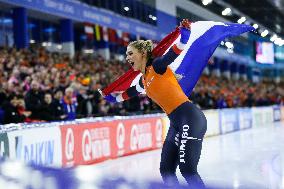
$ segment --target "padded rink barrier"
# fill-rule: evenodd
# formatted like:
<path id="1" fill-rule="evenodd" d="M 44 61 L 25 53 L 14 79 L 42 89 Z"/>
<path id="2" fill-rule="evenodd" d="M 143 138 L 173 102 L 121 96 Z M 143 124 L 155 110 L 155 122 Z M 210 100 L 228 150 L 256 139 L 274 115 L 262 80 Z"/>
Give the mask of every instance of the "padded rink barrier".
<path id="1" fill-rule="evenodd" d="M 128 117 L 112 117 L 85 119 L 81 119 L 70 122 L 41 123 L 35 124 L 11 124 L 1 126 L 1 132 L 0 136 L 1 142 L 1 156 L 8 157 L 14 160 L 19 160 L 26 163 L 31 163 L 36 165 L 58 167 L 70 167 L 80 165 L 92 164 L 119 157 L 151 150 L 157 149 L 162 147 L 163 139 L 163 124 L 162 120 L 163 114 L 157 114 L 153 115 Z"/>

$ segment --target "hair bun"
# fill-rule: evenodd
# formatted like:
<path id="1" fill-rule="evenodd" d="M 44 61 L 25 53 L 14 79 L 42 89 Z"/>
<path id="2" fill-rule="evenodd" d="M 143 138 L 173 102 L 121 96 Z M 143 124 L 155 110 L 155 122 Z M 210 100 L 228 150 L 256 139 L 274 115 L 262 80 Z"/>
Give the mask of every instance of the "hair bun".
<path id="1" fill-rule="evenodd" d="M 147 56 L 149 59 L 152 55 L 153 46 L 154 46 L 152 41 L 150 40 L 136 40 L 138 41 L 134 41 L 129 44 L 131 46 L 135 47 L 140 52 L 146 51 L 147 52 Z"/>

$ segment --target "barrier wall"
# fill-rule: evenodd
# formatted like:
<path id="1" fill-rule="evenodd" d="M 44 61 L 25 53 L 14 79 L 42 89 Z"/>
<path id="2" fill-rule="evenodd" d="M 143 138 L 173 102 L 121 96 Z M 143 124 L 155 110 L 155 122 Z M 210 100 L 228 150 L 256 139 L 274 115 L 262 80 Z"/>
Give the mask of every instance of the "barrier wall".
<path id="1" fill-rule="evenodd" d="M 81 119 L 70 122 L 59 122 L 31 124 L 9 124 L 0 126 L 0 156 L 8 157 L 12 159 L 16 159 L 38 165 L 61 167 L 67 167 L 82 164 L 91 164 L 128 155 L 161 148 L 171 121 L 163 114 L 156 114 L 154 115 L 125 117 L 116 116 L 112 117 Z M 205 110 L 203 111 L 207 119 L 207 128 L 206 137 L 223 134 L 245 129 L 264 127 L 276 121 L 284 120 L 284 108 L 279 106 L 270 106 L 268 107 L 242 108 L 215 110 Z"/>
<path id="2" fill-rule="evenodd" d="M 97 163 L 109 159 L 155 149 L 162 147 L 163 139 L 163 124 L 162 120 L 163 114 L 157 114 L 157 115 L 126 117 L 100 118 L 92 119 L 82 119 L 71 122 L 64 122 L 36 124 L 12 124 L 1 126 L 0 143 L 0 157 L 3 156 L 38 165 L 61 167 L 67 167 L 75 165 L 90 164 Z"/>

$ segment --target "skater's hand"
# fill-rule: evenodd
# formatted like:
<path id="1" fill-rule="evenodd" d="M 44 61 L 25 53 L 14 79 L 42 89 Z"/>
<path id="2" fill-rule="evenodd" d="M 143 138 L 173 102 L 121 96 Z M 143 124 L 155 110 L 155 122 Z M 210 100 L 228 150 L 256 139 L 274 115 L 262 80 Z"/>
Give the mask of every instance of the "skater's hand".
<path id="1" fill-rule="evenodd" d="M 108 95 L 103 98 L 108 102 L 112 103 L 116 103 L 119 101 L 116 100 L 116 96 L 115 96 L 111 94 Z"/>
<path id="2" fill-rule="evenodd" d="M 180 42 L 184 44 L 186 44 L 189 38 L 190 34 L 190 30 L 191 24 L 188 19 L 183 19 L 181 23 L 180 21 L 180 27 L 179 25 L 181 35 Z"/>
<path id="3" fill-rule="evenodd" d="M 187 19 L 183 19 L 180 23 L 180 26 L 178 27 L 183 28 L 189 30 L 190 30 L 191 26 L 191 22 Z"/>

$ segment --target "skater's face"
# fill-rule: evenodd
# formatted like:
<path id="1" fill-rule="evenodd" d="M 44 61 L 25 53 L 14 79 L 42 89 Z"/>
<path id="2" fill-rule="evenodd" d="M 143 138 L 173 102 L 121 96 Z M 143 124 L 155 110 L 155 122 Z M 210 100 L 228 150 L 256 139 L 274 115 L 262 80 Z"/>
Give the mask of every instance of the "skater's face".
<path id="1" fill-rule="evenodd" d="M 131 64 L 131 65 L 135 71 L 139 71 L 138 70 L 142 71 L 146 68 L 145 67 L 147 61 L 146 54 L 142 52 L 139 52 L 136 48 L 132 46 L 128 46 L 127 48 L 126 55 L 126 61 Z"/>

